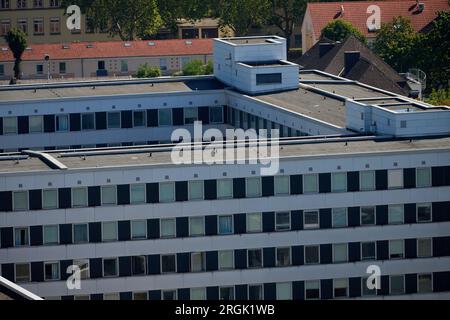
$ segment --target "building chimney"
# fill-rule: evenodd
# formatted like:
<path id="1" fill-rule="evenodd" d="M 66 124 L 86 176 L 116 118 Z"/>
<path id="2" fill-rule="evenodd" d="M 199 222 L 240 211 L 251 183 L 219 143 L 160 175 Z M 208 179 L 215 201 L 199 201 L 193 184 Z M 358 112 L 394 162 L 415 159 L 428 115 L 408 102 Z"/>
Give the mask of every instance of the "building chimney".
<path id="1" fill-rule="evenodd" d="M 360 59 L 360 51 L 346 51 L 344 54 L 344 60 L 345 64 L 344 68 L 344 75 L 347 75 Z"/>
<path id="2" fill-rule="evenodd" d="M 326 54 L 334 47 L 334 43 L 320 43 L 319 46 L 319 56 L 320 58 L 324 56 Z"/>

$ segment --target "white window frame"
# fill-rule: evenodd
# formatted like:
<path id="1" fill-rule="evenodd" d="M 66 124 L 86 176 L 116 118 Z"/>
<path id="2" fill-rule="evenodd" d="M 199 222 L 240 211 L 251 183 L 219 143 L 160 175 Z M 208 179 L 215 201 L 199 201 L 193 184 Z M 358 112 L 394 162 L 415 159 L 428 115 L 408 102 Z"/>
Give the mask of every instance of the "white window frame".
<path id="1" fill-rule="evenodd" d="M 117 205 L 118 198 L 117 195 L 117 186 L 115 185 L 105 185 L 100 187 L 101 191 L 100 193 L 101 195 L 101 206 L 113 206 Z M 112 202 L 104 202 L 104 189 L 106 189 L 107 188 L 113 190 L 114 201 Z"/>
<path id="2" fill-rule="evenodd" d="M 316 265 L 320 264 L 320 245 L 305 245 L 304 248 L 304 265 Z M 318 257 L 317 255 L 318 259 L 317 262 L 312 263 L 308 263 L 307 261 L 306 254 L 306 248 L 309 247 L 317 247 Z"/>
<path id="3" fill-rule="evenodd" d="M 320 214 L 319 210 L 304 210 L 303 213 L 303 228 L 306 230 L 320 229 Z M 313 213 L 313 212 L 317 214 L 317 224 L 313 224 L 309 225 L 306 224 L 306 213 Z"/>
<path id="4" fill-rule="evenodd" d="M 321 281 L 318 279 L 314 279 L 312 280 L 305 280 L 304 289 L 304 294 L 305 300 L 320 300 L 321 298 Z M 307 285 L 306 287 L 307 282 L 317 282 L 318 284 L 318 297 L 316 298 L 307 298 Z"/>
<path id="5" fill-rule="evenodd" d="M 359 174 L 359 179 L 360 191 L 375 191 L 376 189 L 376 175 L 374 170 L 367 170 L 365 171 L 360 171 Z M 370 173 L 373 179 L 372 178 L 373 183 L 372 184 L 369 188 L 365 188 L 361 187 L 363 186 L 362 180 L 363 181 L 362 173 L 367 174 L 369 174 Z"/>
<path id="6" fill-rule="evenodd" d="M 161 182 L 160 181 L 158 190 L 159 196 L 159 202 L 162 203 L 170 203 L 175 202 L 176 195 L 175 184 L 174 182 Z M 163 185 L 167 186 L 171 186 L 172 192 L 172 197 L 164 200 L 163 201 L 161 196 L 162 194 L 162 187 Z"/>
<path id="7" fill-rule="evenodd" d="M 292 265 L 292 248 L 290 247 L 276 247 L 275 250 L 275 263 L 276 267 L 287 267 Z M 289 262 L 287 265 L 280 265 L 278 259 L 278 251 L 281 250 L 286 250 L 286 249 L 288 250 Z"/>
<path id="8" fill-rule="evenodd" d="M 288 175 L 283 175 L 281 176 L 275 176 L 274 179 L 274 192 L 275 196 L 285 196 L 290 195 L 290 176 Z M 282 179 L 287 179 L 287 192 L 281 192 L 277 191 L 277 180 L 281 180 Z M 282 182 L 278 181 L 278 185 Z"/>
<path id="9" fill-rule="evenodd" d="M 343 299 L 348 298 L 349 294 L 349 283 L 348 278 L 335 278 L 337 279 L 333 279 L 333 298 L 336 299 Z M 340 297 L 342 296 L 337 297 L 335 293 L 335 291 L 337 288 L 335 284 L 335 282 L 338 280 L 345 280 L 346 282 L 346 292 L 345 296 Z"/>
<path id="10" fill-rule="evenodd" d="M 404 223 L 404 205 L 400 205 L 402 204 L 398 205 L 388 205 L 388 224 L 393 225 L 405 224 Z M 394 208 L 401 208 L 401 221 L 395 222 L 397 221 L 392 221 L 391 216 L 391 210 Z"/>
<path id="11" fill-rule="evenodd" d="M 315 194 L 319 193 L 319 179 L 318 174 L 314 173 L 309 173 L 311 174 L 304 174 L 302 177 L 303 182 L 302 180 L 303 192 L 305 194 Z M 305 180 L 307 176 L 314 176 L 315 178 L 316 188 L 317 186 L 316 191 L 306 191 L 305 188 L 306 185 Z"/>
<path id="12" fill-rule="evenodd" d="M 257 284 L 249 284 L 247 287 L 247 296 L 249 301 L 259 301 L 255 299 L 250 299 L 250 286 L 255 287 L 260 287 L 261 289 L 261 297 L 260 301 L 264 300 L 264 288 L 263 284 L 259 283 L 255 283 Z"/>
<path id="13" fill-rule="evenodd" d="M 29 192 L 27 191 L 13 191 L 12 197 L 13 207 L 13 211 L 19 212 L 22 211 L 29 211 Z M 24 208 L 21 207 L 17 208 L 15 199 L 15 195 L 21 193 L 22 193 L 26 195 L 26 201 Z"/>
<path id="14" fill-rule="evenodd" d="M 349 262 L 349 252 L 348 243 L 333 243 L 332 248 L 332 255 L 333 263 L 345 263 Z M 336 246 L 345 246 L 346 250 L 345 251 L 345 256 L 344 260 L 337 260 L 336 257 Z"/>
<path id="15" fill-rule="evenodd" d="M 389 190 L 396 189 L 400 189 L 404 188 L 404 174 L 403 169 L 391 169 L 389 170 L 388 171 L 388 188 Z M 397 184 L 392 185 L 393 180 L 392 182 L 391 180 L 399 178 L 399 177 L 395 176 L 398 174 L 401 175 L 401 179 L 400 184 L 397 185 Z"/>
<path id="16" fill-rule="evenodd" d="M 217 218 L 217 234 L 220 235 L 230 235 L 234 234 L 234 215 L 230 214 L 226 214 L 224 215 L 218 215 Z M 220 218 L 224 218 L 225 217 L 231 217 L 231 232 L 223 233 L 220 232 Z"/>
<path id="17" fill-rule="evenodd" d="M 116 221 L 103 221 L 101 224 L 101 236 L 102 242 L 113 242 L 118 241 L 118 222 Z M 111 224 L 115 224 L 116 228 L 115 227 L 116 231 L 115 238 L 112 240 L 105 240 L 105 230 L 104 226 L 106 223 Z"/>
<path id="18" fill-rule="evenodd" d="M 331 173 L 331 192 L 334 193 L 342 193 L 347 192 L 348 188 L 347 173 L 345 172 L 333 172 L 335 173 Z M 345 178 L 345 189 L 335 189 L 334 176 L 336 175 L 343 175 Z"/>
<path id="19" fill-rule="evenodd" d="M 377 259 L 377 245 L 376 241 L 362 241 L 360 244 L 360 253 L 361 261 L 373 261 Z M 363 244 L 365 244 L 366 243 L 373 243 L 375 251 L 374 254 L 375 254 L 373 258 L 369 259 L 368 258 L 364 259 L 363 256 Z"/>
<path id="20" fill-rule="evenodd" d="M 147 220 L 132 220 L 130 223 L 131 240 L 146 240 L 148 235 L 147 224 Z M 144 223 L 145 227 L 145 236 L 141 237 L 134 237 L 133 234 L 134 229 L 133 224 L 139 223 Z"/>
<path id="21" fill-rule="evenodd" d="M 392 295 L 402 295 L 406 294 L 406 286 L 405 282 L 406 282 L 405 275 L 401 274 L 402 275 L 389 275 L 389 294 Z M 393 293 L 392 290 L 392 278 L 394 277 L 402 277 L 403 279 L 403 292 L 399 293 Z"/>
<path id="22" fill-rule="evenodd" d="M 163 239 L 169 239 L 176 238 L 177 232 L 176 219 L 174 218 L 165 218 L 163 219 L 159 219 L 160 225 L 160 238 Z M 163 236 L 162 233 L 162 227 L 163 221 L 173 221 L 174 223 L 174 235 L 172 236 Z"/>
<path id="23" fill-rule="evenodd" d="M 47 210 L 58 209 L 59 203 L 59 198 L 58 189 L 43 189 L 42 192 L 42 209 Z M 44 206 L 45 200 L 44 194 L 47 192 L 55 192 L 56 196 L 56 206 Z"/>
<path id="24" fill-rule="evenodd" d="M 433 257 L 433 238 L 429 237 L 424 237 L 426 238 L 417 238 L 416 241 L 416 250 L 417 250 L 416 254 L 417 258 L 429 258 Z M 430 242 L 430 254 L 425 256 L 421 255 L 419 255 L 419 241 L 423 240 L 421 241 L 426 240 Z"/>
<path id="25" fill-rule="evenodd" d="M 262 217 L 262 213 L 258 212 L 253 212 L 255 213 L 247 213 L 246 216 L 246 232 L 249 233 L 259 233 L 263 231 L 263 226 L 262 222 L 263 218 Z M 258 215 L 259 217 L 259 226 L 258 230 L 249 230 L 248 226 L 250 225 L 249 221 L 249 217 L 253 215 Z"/>
<path id="26" fill-rule="evenodd" d="M 44 263 L 44 281 L 46 282 L 59 281 L 61 278 L 61 269 L 60 262 L 58 261 L 47 261 L 45 262 Z M 47 279 L 45 269 L 47 264 L 48 265 L 50 264 L 59 266 L 58 267 L 58 275 L 57 279 Z"/>
<path id="27" fill-rule="evenodd" d="M 257 198 L 261 197 L 262 191 L 262 181 L 260 177 L 250 177 L 245 179 L 245 190 L 246 198 Z M 250 193 L 249 190 L 250 190 L 249 186 L 249 182 L 251 181 L 257 181 L 259 185 L 259 189 L 254 193 Z"/>
<path id="28" fill-rule="evenodd" d="M 218 253 L 218 270 L 231 270 L 235 269 L 234 252 L 234 250 L 219 250 Z M 231 258 L 231 266 L 229 267 L 224 267 L 221 263 L 221 253 L 225 253 L 230 254 Z"/>
<path id="29" fill-rule="evenodd" d="M 73 224 L 72 225 L 72 237 L 74 244 L 83 244 L 89 243 L 89 223 L 75 223 Z M 78 225 L 84 225 L 86 226 L 87 234 L 87 241 L 83 242 L 77 242 L 75 243 L 75 226 Z"/>
<path id="30" fill-rule="evenodd" d="M 27 283 L 31 282 L 31 264 L 29 263 L 15 263 L 14 266 L 14 278 L 16 283 Z M 28 275 L 27 280 L 21 280 L 23 279 L 18 280 L 17 272 L 17 268 L 19 265 L 28 266 Z M 24 278 L 23 276 L 20 278 Z"/>
<path id="31" fill-rule="evenodd" d="M 107 258 L 102 258 L 102 274 L 103 278 L 115 278 L 119 276 L 119 259 L 116 257 L 111 257 Z M 104 265 L 105 260 L 115 260 L 115 268 L 116 272 L 115 275 L 111 275 L 105 276 L 105 263 Z"/>
<path id="32" fill-rule="evenodd" d="M 348 209 L 345 207 L 341 207 L 343 208 L 333 208 L 332 211 L 332 228 L 344 228 L 348 227 Z M 345 225 L 343 226 L 335 226 L 335 210 L 344 210 L 345 218 Z M 338 212 L 341 213 L 343 212 Z"/>
<path id="33" fill-rule="evenodd" d="M 398 239 L 394 240 L 389 240 L 389 248 L 388 246 L 389 252 L 389 260 L 400 260 L 405 258 L 405 241 L 402 239 Z M 401 241 L 402 243 L 402 257 L 396 258 L 394 257 L 393 259 L 391 256 L 391 243 L 394 241 Z"/>
<path id="34" fill-rule="evenodd" d="M 416 188 L 425 188 L 432 187 L 432 171 L 430 167 L 419 167 L 421 168 L 416 168 Z M 418 171 L 420 170 L 427 170 L 429 174 L 429 180 L 427 184 L 420 184 L 419 186 Z"/>
<path id="35" fill-rule="evenodd" d="M 60 238 L 59 229 L 59 225 L 45 225 L 43 226 L 42 227 L 42 234 L 43 246 L 55 246 L 60 244 Z M 57 237 L 56 242 L 48 243 L 46 243 L 45 238 L 45 231 L 46 227 L 51 227 L 56 228 L 56 233 Z"/>
<path id="36" fill-rule="evenodd" d="M 192 180 L 188 182 L 188 197 L 189 201 L 200 201 L 204 200 L 204 185 L 202 180 Z M 195 184 L 193 183 L 201 185 L 201 197 L 195 198 L 192 197 L 192 188 L 191 184 Z"/>
<path id="37" fill-rule="evenodd" d="M 205 236 L 205 217 L 203 216 L 198 216 L 194 217 L 189 217 L 189 236 L 192 237 L 198 237 Z M 202 232 L 198 234 L 194 234 L 192 230 L 192 221 L 196 221 L 194 220 L 201 220 L 202 226 Z"/>
<path id="38" fill-rule="evenodd" d="M 86 187 L 73 187 L 75 188 L 71 188 L 71 204 L 72 208 L 84 208 L 88 207 L 89 203 L 88 194 L 88 188 Z M 75 205 L 74 202 L 74 194 L 76 190 L 82 190 L 80 189 L 84 189 L 86 201 L 85 200 L 85 204 L 81 205 Z"/>
<path id="39" fill-rule="evenodd" d="M 141 204 L 145 204 L 147 199 L 146 198 L 146 184 L 144 183 L 138 183 L 136 184 L 131 184 L 130 187 L 130 204 L 134 205 Z M 144 199 L 139 201 L 133 201 L 133 187 L 143 187 L 144 191 Z"/>
<path id="40" fill-rule="evenodd" d="M 432 203 L 419 203 L 417 204 L 416 205 L 416 219 L 417 223 L 427 223 L 432 222 L 433 218 L 433 208 Z M 425 221 L 419 221 L 419 206 L 429 206 L 430 208 L 430 219 Z"/>
<path id="41" fill-rule="evenodd" d="M 177 273 L 178 268 L 177 263 L 178 263 L 177 259 L 177 255 L 175 254 L 161 254 L 160 263 L 160 270 L 161 274 L 173 274 Z M 173 256 L 174 258 L 175 265 L 175 269 L 174 271 L 164 272 L 163 269 L 163 257 L 167 257 L 168 256 Z"/>
<path id="42" fill-rule="evenodd" d="M 279 212 L 275 212 L 274 217 L 274 219 L 275 231 L 279 232 L 286 231 L 290 231 L 291 229 L 291 212 L 289 211 L 281 211 Z M 279 214 L 285 214 L 287 213 L 289 220 L 287 227 L 281 228 L 280 229 L 280 225 L 277 222 L 277 218 Z"/>
<path id="43" fill-rule="evenodd" d="M 431 272 L 427 273 L 427 272 L 423 273 L 418 273 L 417 276 L 417 293 L 432 293 L 434 292 L 433 273 Z M 419 276 L 430 275 L 431 277 L 431 291 L 420 291 L 420 281 Z"/>
<path id="44" fill-rule="evenodd" d="M 361 206 L 360 209 L 360 226 L 375 226 L 377 221 L 376 212 L 376 206 Z M 374 222 L 373 224 L 363 224 L 363 220 L 362 218 L 363 214 L 362 210 L 364 209 L 362 208 L 373 208 Z"/>

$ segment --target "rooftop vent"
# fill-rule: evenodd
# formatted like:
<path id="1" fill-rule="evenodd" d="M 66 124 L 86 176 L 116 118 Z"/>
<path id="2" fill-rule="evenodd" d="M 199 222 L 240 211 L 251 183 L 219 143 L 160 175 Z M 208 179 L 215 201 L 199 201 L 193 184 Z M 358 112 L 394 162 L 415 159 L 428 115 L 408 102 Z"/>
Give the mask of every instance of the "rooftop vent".
<path id="1" fill-rule="evenodd" d="M 2 47 L 1 50 L 4 51 L 8 51 L 8 48 L 6 47 Z"/>
<path id="2" fill-rule="evenodd" d="M 124 43 L 124 47 L 131 47 L 131 43 Z"/>
<path id="3" fill-rule="evenodd" d="M 93 48 L 94 47 L 93 44 L 87 44 L 86 48 Z"/>
<path id="4" fill-rule="evenodd" d="M 185 44 L 188 45 L 192 45 L 192 41 L 185 41 Z"/>
<path id="5" fill-rule="evenodd" d="M 417 0 L 417 13 L 418 11 L 420 13 L 424 11 L 425 7 L 425 3 L 421 2 L 420 2 Z"/>
<path id="6" fill-rule="evenodd" d="M 156 44 L 157 43 L 150 41 L 152 42 L 148 42 L 148 46 L 155 46 Z"/>
<path id="7" fill-rule="evenodd" d="M 69 49 L 70 47 L 71 46 L 64 44 L 66 45 L 62 45 L 62 49 Z"/>

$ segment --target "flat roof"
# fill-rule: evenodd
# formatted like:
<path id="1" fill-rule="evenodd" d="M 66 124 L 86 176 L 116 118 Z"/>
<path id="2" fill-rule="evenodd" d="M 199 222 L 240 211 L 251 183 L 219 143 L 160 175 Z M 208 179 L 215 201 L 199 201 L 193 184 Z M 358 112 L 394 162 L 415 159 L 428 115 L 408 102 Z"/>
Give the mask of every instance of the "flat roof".
<path id="1" fill-rule="evenodd" d="M 345 81 L 332 81 L 327 83 L 321 82 L 309 83 L 306 85 L 326 91 L 330 93 L 351 99 L 372 98 L 381 98 L 395 96 L 394 94 L 390 95 L 375 89 L 367 87 L 355 82 Z"/>
<path id="2" fill-rule="evenodd" d="M 229 43 L 241 45 L 250 44 L 261 44 L 274 43 L 273 41 L 280 40 L 276 37 L 272 36 L 264 36 L 260 37 L 256 36 L 257 37 L 249 37 L 229 38 L 223 38 L 219 40 L 221 40 Z"/>
<path id="3" fill-rule="evenodd" d="M 310 71 L 304 72 L 300 71 L 300 81 L 320 80 L 335 80 L 336 78 L 329 75 L 327 75 L 317 72 Z"/>
<path id="4" fill-rule="evenodd" d="M 280 151 L 280 158 L 293 157 L 299 157 L 345 155 L 367 153 L 401 152 L 419 150 L 435 150 L 439 149 L 450 150 L 450 137 L 412 140 L 389 140 L 379 138 L 367 137 L 327 138 L 310 137 L 304 138 L 289 139 L 290 143 L 281 143 L 283 147 Z M 52 157 L 66 166 L 68 171 L 82 169 L 95 169 L 111 167 L 155 166 L 159 165 L 164 166 L 171 165 L 171 147 L 148 146 L 146 147 L 130 147 L 115 149 L 97 149 L 97 151 L 87 150 L 49 151 L 44 154 Z M 16 173 L 20 172 L 27 173 L 31 171 L 49 171 L 53 170 L 42 162 L 41 158 L 32 157 L 19 161 L 18 165 L 13 161 L 6 160 L 0 161 L 0 173 Z"/>
<path id="5" fill-rule="evenodd" d="M 277 61 L 273 60 L 275 61 L 254 61 L 246 62 L 248 61 L 243 62 L 239 62 L 241 63 L 249 66 L 256 67 L 263 67 L 278 66 L 282 66 L 291 65 L 291 64 L 281 61 Z"/>

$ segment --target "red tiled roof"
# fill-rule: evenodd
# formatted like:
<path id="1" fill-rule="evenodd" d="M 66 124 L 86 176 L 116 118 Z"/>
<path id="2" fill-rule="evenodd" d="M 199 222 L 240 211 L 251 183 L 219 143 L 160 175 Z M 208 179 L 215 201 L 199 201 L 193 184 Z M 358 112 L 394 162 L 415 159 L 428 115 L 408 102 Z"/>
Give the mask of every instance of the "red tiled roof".
<path id="1" fill-rule="evenodd" d="M 376 5 L 380 7 L 381 11 L 381 23 L 391 22 L 394 17 L 401 16 L 408 17 L 412 22 L 414 29 L 418 32 L 425 28 L 428 24 L 434 20 L 438 11 L 450 11 L 449 0 L 419 0 L 426 5 L 420 14 L 417 10 L 417 2 L 413 0 L 396 1 L 368 1 L 346 2 L 332 2 L 308 3 L 308 9 L 311 15 L 313 27 L 316 36 L 320 36 L 321 31 L 325 27 L 327 23 L 334 19 L 342 19 L 350 22 L 366 36 L 375 36 L 375 33 L 369 33 L 366 23 L 368 17 L 372 15 L 367 13 L 367 8 L 371 5 Z M 343 17 L 341 14 L 341 5 L 344 9 Z"/>
<path id="2" fill-rule="evenodd" d="M 120 41 L 100 42 L 80 42 L 64 44 L 34 44 L 30 45 L 31 49 L 24 52 L 22 59 L 25 61 L 38 61 L 43 60 L 45 55 L 48 54 L 52 60 L 71 59 L 131 57 L 147 57 L 190 55 L 210 55 L 213 51 L 213 39 L 195 39 L 191 40 L 179 39 L 174 40 L 164 40 L 132 41 L 124 42 Z M 13 56 L 11 50 L 4 50 L 8 46 L 3 44 L 0 48 L 0 61 L 13 61 Z"/>

